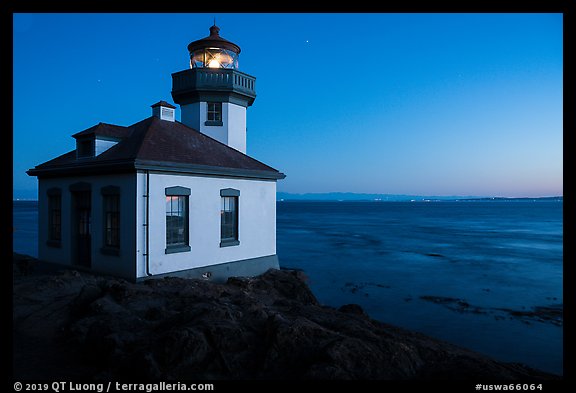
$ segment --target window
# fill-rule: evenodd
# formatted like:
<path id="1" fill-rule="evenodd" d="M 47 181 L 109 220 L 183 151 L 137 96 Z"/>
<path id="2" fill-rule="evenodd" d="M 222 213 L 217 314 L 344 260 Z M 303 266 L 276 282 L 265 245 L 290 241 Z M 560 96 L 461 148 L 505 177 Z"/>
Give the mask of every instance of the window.
<path id="1" fill-rule="evenodd" d="M 92 157 L 94 156 L 94 141 L 92 140 L 82 140 L 77 142 L 77 158 L 81 158 Z"/>
<path id="2" fill-rule="evenodd" d="M 222 103 L 218 102 L 211 102 L 207 103 L 208 107 L 207 114 L 207 120 L 212 121 L 221 121 L 222 119 Z"/>
<path id="3" fill-rule="evenodd" d="M 60 189 L 55 188 L 48 190 L 48 240 L 47 244 L 51 246 L 60 247 L 61 243 L 62 235 L 61 217 L 62 213 L 61 206 L 61 193 Z"/>
<path id="4" fill-rule="evenodd" d="M 120 248 L 120 214 L 119 205 L 120 197 L 117 193 L 116 195 L 104 195 L 105 229 L 105 239 L 104 243 L 105 247 Z"/>
<path id="5" fill-rule="evenodd" d="M 220 246 L 223 247 L 239 245 L 238 228 L 238 209 L 239 191 L 232 189 L 224 189 L 220 191 L 221 197 L 221 241 Z"/>
<path id="6" fill-rule="evenodd" d="M 222 102 L 207 102 L 207 120 L 204 125 L 211 126 L 223 126 L 222 119 Z"/>
<path id="7" fill-rule="evenodd" d="M 188 246 L 188 230 L 187 219 L 188 213 L 187 209 L 188 201 L 188 196 L 166 196 L 166 243 L 167 247 Z"/>
<path id="8" fill-rule="evenodd" d="M 170 253 L 190 251 L 189 242 L 189 218 L 188 205 L 190 189 L 182 187 L 170 187 L 166 189 L 166 253 Z"/>
<path id="9" fill-rule="evenodd" d="M 103 246 L 101 249 L 102 254 L 115 255 L 119 255 L 120 247 L 120 188 L 115 186 L 108 186 L 101 189 L 103 205 Z"/>

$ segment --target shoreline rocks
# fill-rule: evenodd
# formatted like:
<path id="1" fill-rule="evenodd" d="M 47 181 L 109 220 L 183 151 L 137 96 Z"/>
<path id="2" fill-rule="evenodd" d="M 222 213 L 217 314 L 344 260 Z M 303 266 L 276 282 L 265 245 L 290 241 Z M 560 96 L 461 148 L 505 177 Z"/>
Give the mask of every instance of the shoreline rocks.
<path id="1" fill-rule="evenodd" d="M 141 283 L 131 283 L 121 279 L 99 276 L 62 268 L 56 271 L 28 269 L 26 275 L 14 271 L 13 293 L 14 347 L 14 377 L 27 378 L 57 377 L 59 370 L 66 370 L 68 378 L 86 378 L 100 380 L 125 378 L 175 380 L 378 380 L 483 379 L 517 381 L 557 380 L 562 378 L 522 365 L 503 363 L 448 343 L 371 319 L 357 304 L 343 305 L 338 309 L 321 305 L 307 286 L 303 272 L 287 270 L 271 270 L 255 278 L 231 278 L 224 284 L 177 278 L 152 279 Z M 18 266 L 19 256 L 14 253 L 14 267 Z"/>

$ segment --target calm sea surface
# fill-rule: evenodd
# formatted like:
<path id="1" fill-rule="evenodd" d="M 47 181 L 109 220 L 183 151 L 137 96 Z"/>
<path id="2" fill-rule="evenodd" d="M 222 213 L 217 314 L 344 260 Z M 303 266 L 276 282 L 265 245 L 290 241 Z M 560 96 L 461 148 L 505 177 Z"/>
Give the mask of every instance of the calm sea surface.
<path id="1" fill-rule="evenodd" d="M 302 269 L 309 279 L 309 284 L 321 303 L 336 307 L 349 303 L 359 304 L 375 319 L 407 328 L 469 348 L 503 361 L 523 363 L 550 372 L 562 374 L 563 362 L 563 331 L 561 313 L 563 301 L 562 275 L 563 271 L 563 237 L 562 202 L 537 202 L 279 202 L 277 212 L 277 249 L 282 267 Z M 37 204 L 33 202 L 14 202 L 14 251 L 37 256 Z"/>

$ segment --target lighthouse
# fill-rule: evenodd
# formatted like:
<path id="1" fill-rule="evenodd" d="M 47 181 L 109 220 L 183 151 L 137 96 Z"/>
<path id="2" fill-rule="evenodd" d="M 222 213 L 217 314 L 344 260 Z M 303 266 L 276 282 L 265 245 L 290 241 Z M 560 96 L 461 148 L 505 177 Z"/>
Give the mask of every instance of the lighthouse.
<path id="1" fill-rule="evenodd" d="M 246 110 L 255 100 L 255 78 L 238 70 L 239 46 L 219 36 L 219 27 L 212 25 L 209 36 L 189 43 L 190 68 L 173 74 L 172 98 L 181 108 L 181 122 L 176 119 L 175 106 L 163 99 L 153 104 L 150 116 L 128 126 L 101 122 L 74 134 L 76 148 L 26 171 L 29 175 L 38 177 L 39 251 L 40 259 L 137 281 L 166 276 L 206 279 L 223 282 L 232 276 L 254 276 L 280 267 L 276 249 L 276 182 L 286 177 L 283 173 L 246 154 Z"/>
<path id="2" fill-rule="evenodd" d="M 242 72 L 238 69 L 239 57 L 241 50 L 239 46 L 221 37 L 219 27 L 214 25 L 210 27 L 210 35 L 204 38 L 192 42 L 187 46 L 190 58 L 190 68 L 173 74 L 172 95 L 174 102 L 181 106 L 181 122 L 186 125 L 199 131 L 228 146 L 246 154 L 246 116 L 247 108 L 252 105 L 256 97 L 255 86 L 255 77 Z"/>

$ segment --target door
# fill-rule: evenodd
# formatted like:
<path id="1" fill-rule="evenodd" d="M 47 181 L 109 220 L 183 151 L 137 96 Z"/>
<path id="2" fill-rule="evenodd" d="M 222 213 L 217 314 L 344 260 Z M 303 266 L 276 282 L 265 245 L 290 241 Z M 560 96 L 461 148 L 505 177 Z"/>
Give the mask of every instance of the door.
<path id="1" fill-rule="evenodd" d="M 76 253 L 75 264 L 86 267 L 91 267 L 91 195 L 90 191 L 80 191 L 74 193 L 75 205 L 75 210 L 73 227 L 75 233 Z"/>

